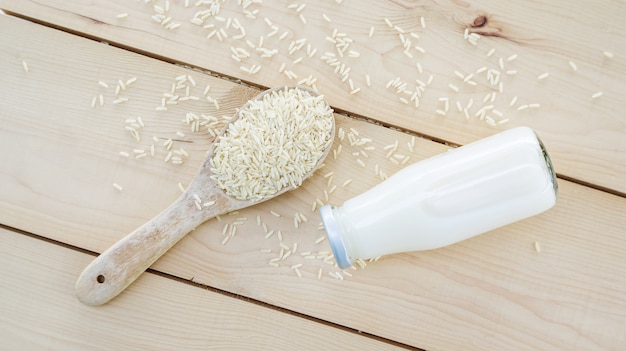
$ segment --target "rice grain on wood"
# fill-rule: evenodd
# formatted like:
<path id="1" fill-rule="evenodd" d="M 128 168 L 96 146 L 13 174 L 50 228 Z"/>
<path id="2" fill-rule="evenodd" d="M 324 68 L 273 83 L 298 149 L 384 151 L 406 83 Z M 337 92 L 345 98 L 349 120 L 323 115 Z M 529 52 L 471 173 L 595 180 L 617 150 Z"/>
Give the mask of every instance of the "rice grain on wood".
<path id="1" fill-rule="evenodd" d="M 308 91 L 297 88 L 286 88 L 266 94 L 260 100 L 250 100 L 239 112 L 239 118 L 228 126 L 217 142 L 211 162 L 212 177 L 228 195 L 240 200 L 260 201 L 270 197 L 287 187 L 299 187 L 306 175 L 314 169 L 328 145 L 332 142 L 333 112 L 322 95 L 312 96 Z"/>

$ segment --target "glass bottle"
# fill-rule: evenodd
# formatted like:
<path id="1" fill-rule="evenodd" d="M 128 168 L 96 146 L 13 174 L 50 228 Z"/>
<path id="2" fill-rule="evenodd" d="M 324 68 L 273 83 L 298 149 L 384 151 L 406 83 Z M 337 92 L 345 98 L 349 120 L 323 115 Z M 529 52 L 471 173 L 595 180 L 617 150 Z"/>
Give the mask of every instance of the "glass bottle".
<path id="1" fill-rule="evenodd" d="M 365 259 L 401 252 L 433 249 L 449 245 L 548 210 L 555 204 L 557 195 L 556 177 L 549 157 L 542 143 L 534 131 L 526 127 L 517 127 L 408 166 L 366 192 L 347 201 L 341 206 L 326 205 L 319 210 L 334 256 L 340 268 L 347 268 L 360 258 Z"/>

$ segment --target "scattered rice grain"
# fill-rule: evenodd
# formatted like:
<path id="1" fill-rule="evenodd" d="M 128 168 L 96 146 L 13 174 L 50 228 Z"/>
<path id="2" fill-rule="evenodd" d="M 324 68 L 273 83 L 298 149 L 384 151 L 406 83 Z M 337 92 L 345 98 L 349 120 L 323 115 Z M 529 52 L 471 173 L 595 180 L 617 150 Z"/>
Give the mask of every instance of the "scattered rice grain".
<path id="1" fill-rule="evenodd" d="M 456 104 L 457 110 L 460 112 L 462 112 L 463 108 L 460 101 L 458 100 L 457 99 Z"/>
<path id="2" fill-rule="evenodd" d="M 357 265 L 363 269 L 366 268 L 367 264 L 363 259 L 360 258 L 356 260 Z"/>
<path id="3" fill-rule="evenodd" d="M 124 103 L 128 101 L 128 98 L 121 97 L 112 101 L 113 104 L 120 104 Z"/>
<path id="4" fill-rule="evenodd" d="M 300 213 L 298 214 L 301 221 L 304 222 L 308 222 L 308 218 L 302 213 Z"/>
<path id="5" fill-rule="evenodd" d="M 225 235 L 221 242 L 221 245 L 225 245 L 231 237 L 230 235 L 226 235 L 226 237 Z"/>
<path id="6" fill-rule="evenodd" d="M 331 194 L 336 190 L 337 186 L 338 185 L 333 185 L 328 191 L 329 194 Z"/>
<path id="7" fill-rule="evenodd" d="M 271 231 L 267 232 L 267 234 L 265 234 L 264 238 L 267 239 L 271 238 L 274 234 L 274 230 L 269 230 Z"/>
<path id="8" fill-rule="evenodd" d="M 550 73 L 546 72 L 541 74 L 537 77 L 538 80 L 542 80 L 548 77 L 550 75 L 548 74 Z"/>

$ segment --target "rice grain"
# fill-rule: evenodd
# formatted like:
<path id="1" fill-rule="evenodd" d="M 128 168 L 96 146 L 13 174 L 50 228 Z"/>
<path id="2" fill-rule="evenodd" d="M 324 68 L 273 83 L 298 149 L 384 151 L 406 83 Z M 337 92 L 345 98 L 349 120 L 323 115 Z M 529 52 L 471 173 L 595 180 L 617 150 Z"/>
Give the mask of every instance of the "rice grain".
<path id="1" fill-rule="evenodd" d="M 596 99 L 602 96 L 604 93 L 600 91 L 601 92 L 597 92 L 591 95 L 592 100 L 593 99 Z"/>
<path id="2" fill-rule="evenodd" d="M 548 77 L 550 75 L 548 74 L 550 73 L 546 72 L 541 74 L 537 77 L 538 80 L 542 80 Z"/>

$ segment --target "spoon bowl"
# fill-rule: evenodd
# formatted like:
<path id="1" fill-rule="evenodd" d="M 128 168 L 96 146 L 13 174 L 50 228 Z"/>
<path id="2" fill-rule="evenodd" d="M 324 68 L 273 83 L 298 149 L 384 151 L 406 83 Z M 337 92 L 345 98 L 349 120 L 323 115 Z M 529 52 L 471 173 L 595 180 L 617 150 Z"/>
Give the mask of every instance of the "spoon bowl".
<path id="1" fill-rule="evenodd" d="M 266 95 L 285 89 L 297 89 L 308 92 L 313 98 L 320 95 L 310 88 L 299 86 L 285 86 L 267 90 L 259 94 L 242 106 L 225 126 L 220 135 L 216 138 L 199 170 L 183 194 L 162 212 L 120 240 L 100 255 L 85 268 L 76 282 L 76 297 L 84 304 L 94 306 L 104 304 L 119 294 L 166 252 L 189 232 L 204 222 L 219 215 L 252 206 L 280 195 L 297 187 L 292 185 L 284 187 L 271 196 L 258 200 L 240 200 L 228 195 L 212 178 L 211 162 L 219 137 L 226 133 L 229 126 L 241 117 L 241 113 L 255 100 L 262 100 Z M 332 123 L 328 142 L 321 156 L 313 168 L 304 175 L 303 180 L 311 176 L 322 163 L 328 154 L 334 138 L 334 117 Z"/>

